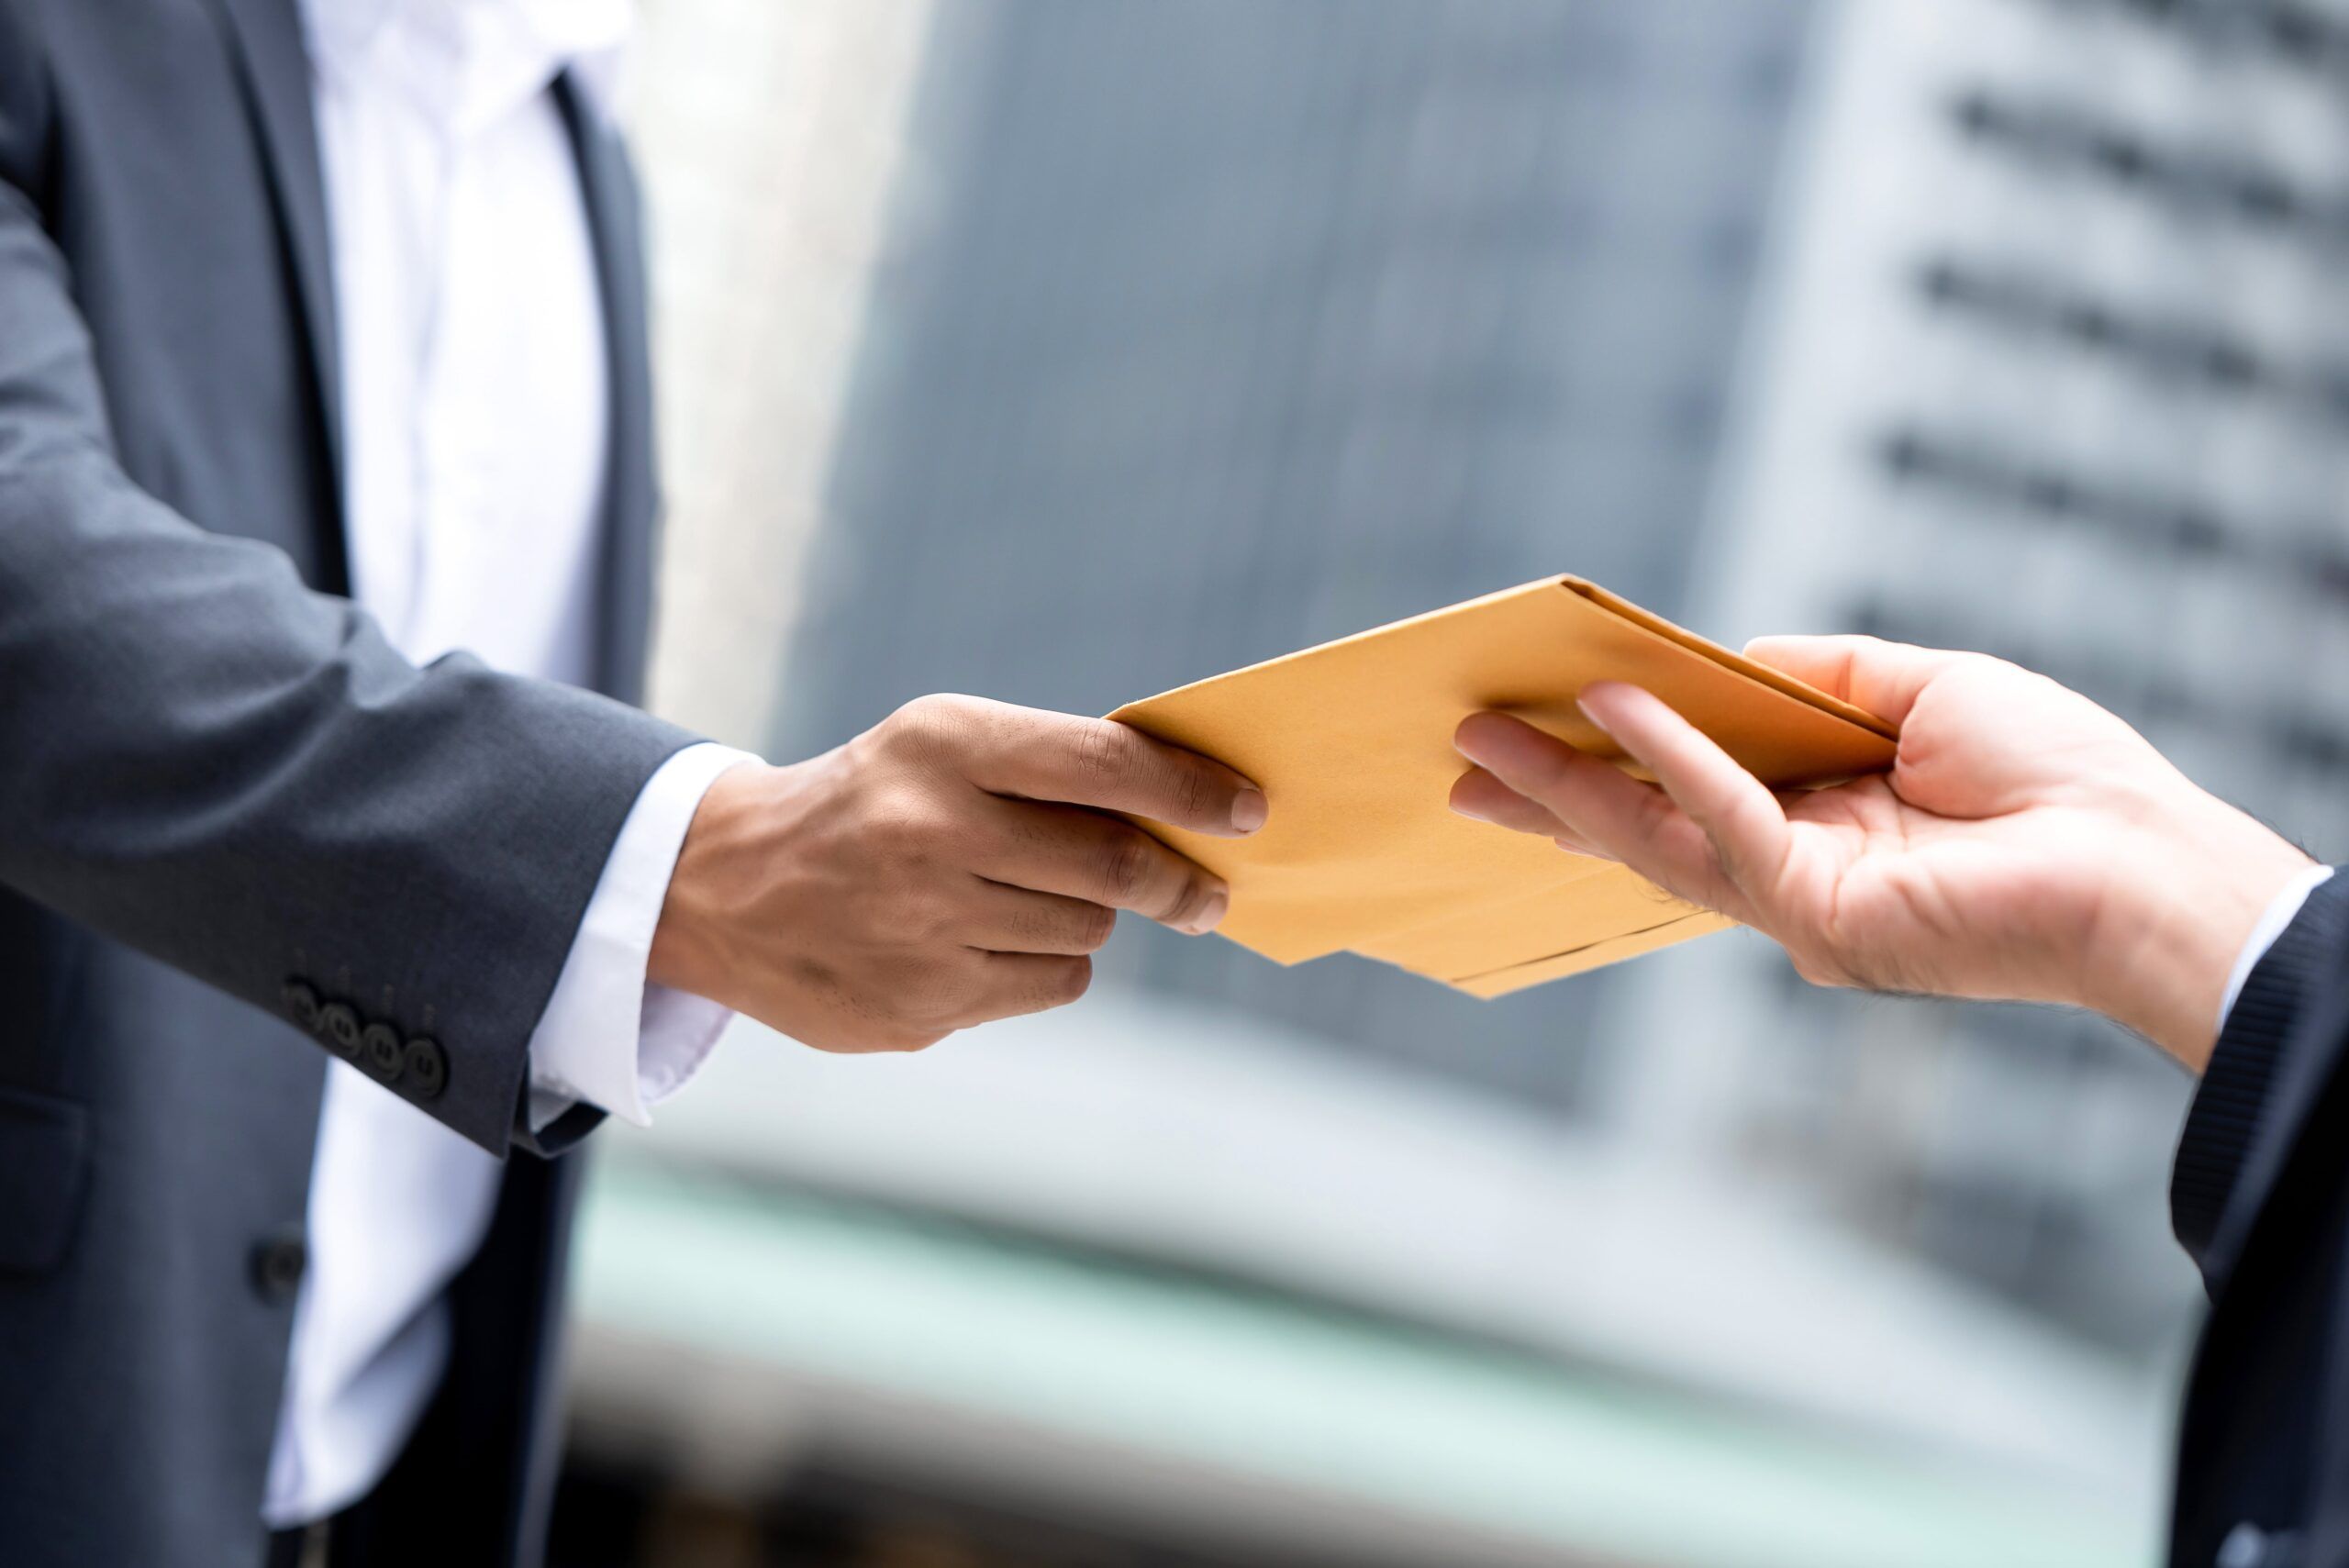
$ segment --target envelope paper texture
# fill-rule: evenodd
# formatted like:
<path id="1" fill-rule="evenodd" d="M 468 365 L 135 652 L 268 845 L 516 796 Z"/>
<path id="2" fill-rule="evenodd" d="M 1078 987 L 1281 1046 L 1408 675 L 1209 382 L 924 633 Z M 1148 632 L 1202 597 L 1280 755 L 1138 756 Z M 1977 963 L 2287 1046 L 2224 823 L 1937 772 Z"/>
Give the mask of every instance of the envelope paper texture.
<path id="1" fill-rule="evenodd" d="M 1449 789 L 1466 766 L 1450 742 L 1458 722 L 1481 708 L 1510 711 L 1587 752 L 1622 762 L 1622 755 L 1574 706 L 1582 686 L 1603 679 L 1632 683 L 1659 695 L 1764 780 L 1783 788 L 1821 784 L 1888 768 L 1895 755 L 1895 729 L 1870 715 L 1683 630 L 1586 582 L 1548 578 L 1186 686 L 1118 710 L 1111 717 L 1222 761 L 1260 784 L 1272 805 L 1268 826 L 1246 840 L 1212 839 L 1151 823 L 1151 830 L 1229 882 L 1232 901 L 1219 934 L 1286 965 L 1348 950 L 1487 998 L 1628 958 L 1733 923 L 1674 899 L 1622 866 L 1564 853 L 1546 840 L 1462 817 L 1448 808 Z"/>

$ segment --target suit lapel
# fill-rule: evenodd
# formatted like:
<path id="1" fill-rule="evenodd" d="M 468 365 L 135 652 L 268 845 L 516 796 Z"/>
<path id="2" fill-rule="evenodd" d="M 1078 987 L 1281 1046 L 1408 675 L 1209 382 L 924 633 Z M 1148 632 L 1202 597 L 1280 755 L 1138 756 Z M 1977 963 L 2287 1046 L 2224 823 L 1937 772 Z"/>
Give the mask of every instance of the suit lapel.
<path id="1" fill-rule="evenodd" d="M 326 198 L 312 104 L 310 67 L 295 0 L 211 0 L 236 48 L 246 102 L 270 167 L 274 200 L 299 300 L 333 483 L 335 515 L 322 521 L 340 558 L 342 473 L 339 352 Z"/>
<path id="2" fill-rule="evenodd" d="M 583 194 L 596 260 L 605 330 L 609 408 L 607 469 L 602 500 L 605 546 L 596 685 L 598 690 L 629 702 L 640 701 L 649 637 L 657 506 L 649 346 L 638 193 L 624 147 L 577 81 L 567 72 L 555 83 L 557 99 L 579 161 Z"/>
<path id="3" fill-rule="evenodd" d="M 555 83 L 556 96 L 578 158 L 584 199 L 596 257 L 608 367 L 608 450 L 604 494 L 605 554 L 597 639 L 596 688 L 625 700 L 639 700 L 649 637 L 655 501 L 648 338 L 637 195 L 624 149 L 568 74 Z M 329 560 L 342 560 L 340 378 L 328 218 L 311 95 L 310 70 L 295 0 L 210 0 L 236 49 L 247 105 L 270 167 L 274 198 L 302 313 L 333 484 L 334 514 L 320 521 Z"/>

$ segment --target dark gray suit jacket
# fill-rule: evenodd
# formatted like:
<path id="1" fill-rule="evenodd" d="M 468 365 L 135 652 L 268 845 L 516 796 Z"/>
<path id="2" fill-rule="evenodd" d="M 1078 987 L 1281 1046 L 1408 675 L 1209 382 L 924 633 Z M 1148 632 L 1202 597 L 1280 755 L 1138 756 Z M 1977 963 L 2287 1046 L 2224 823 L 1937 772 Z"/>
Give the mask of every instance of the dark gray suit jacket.
<path id="1" fill-rule="evenodd" d="M 336 350 L 324 204 L 295 0 L 0 0 L 0 1560 L 17 1568 L 257 1563 L 265 1464 L 278 1407 L 326 1054 L 340 1050 L 462 1135 L 503 1155 L 516 1140 L 529 1041 L 617 830 L 650 773 L 690 737 L 629 709 L 646 643 L 654 502 L 635 197 L 618 143 L 565 93 L 605 283 L 614 397 L 600 696 L 496 675 L 462 656 L 414 670 L 346 600 L 337 453 Z M 406 1529 L 392 1561 L 499 1564 L 533 1555 L 551 1460 L 551 1333 L 573 1161 L 512 1160 L 489 1246 L 457 1288 L 457 1353 L 442 1398 L 389 1487 Z"/>

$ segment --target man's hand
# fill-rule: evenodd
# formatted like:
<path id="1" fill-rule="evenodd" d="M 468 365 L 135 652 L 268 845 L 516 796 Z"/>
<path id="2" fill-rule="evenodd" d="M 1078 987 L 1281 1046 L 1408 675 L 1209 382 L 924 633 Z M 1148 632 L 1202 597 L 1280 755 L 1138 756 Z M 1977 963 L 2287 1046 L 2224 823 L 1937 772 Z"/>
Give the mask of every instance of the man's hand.
<path id="1" fill-rule="evenodd" d="M 2289 842 L 2191 784 L 2124 722 L 2075 693 L 2002 661 L 1856 638 L 1764 638 L 1747 654 L 1900 726 L 1898 760 L 1890 773 L 1780 798 L 1652 695 L 1618 683 L 1586 687 L 1581 710 L 1662 783 L 1649 786 L 1503 714 L 1476 714 L 1459 727 L 1457 747 L 1475 766 L 1453 788 L 1455 810 L 1621 862 L 1678 896 L 1723 912 L 1781 942 L 1804 977 L 1817 984 L 1965 996 L 2065 1002 L 2093 1007 L 2135 1028 L 2198 1072 L 2209 1057 L 2232 964 L 2272 895 L 2312 862 Z"/>
<path id="2" fill-rule="evenodd" d="M 1116 724 L 955 696 L 923 697 L 833 752 L 789 767 L 738 767 L 713 784 L 688 830 L 652 945 L 648 978 L 729 1005 L 812 1046 L 841 1052 L 921 1049 L 961 1027 L 1068 1004 L 1088 988 L 1091 960 L 1125 908 L 1193 935 L 1212 929 L 1227 909 L 1221 882 L 1113 812 L 1125 812 L 1205 833 L 1240 837 L 1264 825 L 1265 796 L 1229 768 Z"/>

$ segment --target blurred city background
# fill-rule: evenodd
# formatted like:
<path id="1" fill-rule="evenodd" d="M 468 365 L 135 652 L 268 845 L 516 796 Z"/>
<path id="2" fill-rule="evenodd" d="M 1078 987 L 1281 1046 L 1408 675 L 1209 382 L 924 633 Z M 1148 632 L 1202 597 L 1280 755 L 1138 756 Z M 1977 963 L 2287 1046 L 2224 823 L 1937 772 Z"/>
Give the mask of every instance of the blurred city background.
<path id="1" fill-rule="evenodd" d="M 653 210 L 672 532 L 656 705 L 778 759 L 823 750 L 930 689 L 1086 711 L 1545 573 L 1583 573 L 1714 637 L 1840 628 L 2006 652 L 2117 707 L 2201 779 L 2332 859 L 2349 852 L 2349 688 L 2298 677 L 2349 657 L 2349 11 L 2300 0 L 645 0 L 631 110 Z M 1124 929 L 1085 1005 L 899 1060 L 829 1060 L 742 1027 L 649 1134 L 607 1133 L 584 1223 L 561 1568 L 2138 1568 L 2156 1561 L 2174 1394 L 2199 1293 L 2166 1231 L 2166 1162 L 2189 1085 L 2148 1050 L 2083 1017 L 1811 993 L 1761 940 L 1731 933 L 1489 1005 L 1345 957 L 1285 972 L 1234 948 Z"/>

